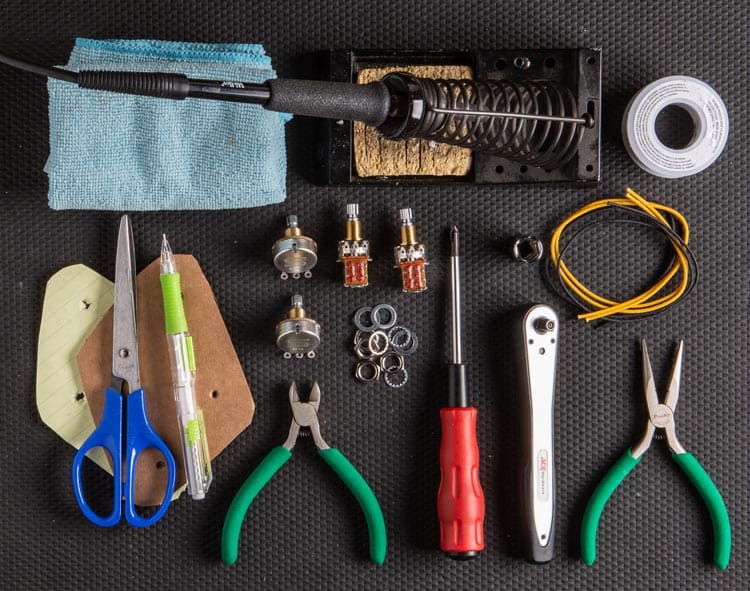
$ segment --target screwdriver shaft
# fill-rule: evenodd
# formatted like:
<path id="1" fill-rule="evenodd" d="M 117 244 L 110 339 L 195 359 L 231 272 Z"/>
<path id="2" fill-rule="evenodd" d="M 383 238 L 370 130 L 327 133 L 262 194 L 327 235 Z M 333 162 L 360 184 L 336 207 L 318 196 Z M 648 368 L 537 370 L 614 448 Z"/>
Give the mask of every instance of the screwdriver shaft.
<path id="1" fill-rule="evenodd" d="M 459 246 L 459 233 L 458 229 L 455 225 L 451 227 L 450 238 L 451 244 L 450 267 L 450 291 L 451 313 L 450 317 L 451 323 L 450 329 L 451 349 L 451 363 L 456 364 L 462 364 L 462 340 L 461 307 L 460 267 Z"/>
<path id="2" fill-rule="evenodd" d="M 463 560 L 475 557 L 485 548 L 483 524 L 485 512 L 484 495 L 479 479 L 479 453 L 476 435 L 477 409 L 469 405 L 466 374 L 461 345 L 461 318 L 459 232 L 457 226 L 452 226 L 450 232 L 450 329 L 451 351 L 448 366 L 448 392 L 447 405 L 440 410 L 441 434 L 440 457 L 441 479 L 438 495 L 438 513 L 441 535 L 441 549 L 451 558 Z"/>

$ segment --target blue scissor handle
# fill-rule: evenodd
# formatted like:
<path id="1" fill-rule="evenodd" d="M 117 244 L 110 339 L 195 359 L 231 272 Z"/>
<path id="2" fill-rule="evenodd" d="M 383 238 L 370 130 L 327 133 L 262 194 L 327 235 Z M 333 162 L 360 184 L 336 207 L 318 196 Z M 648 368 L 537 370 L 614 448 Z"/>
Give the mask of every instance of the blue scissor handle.
<path id="1" fill-rule="evenodd" d="M 147 527 L 157 522 L 164 514 L 169 506 L 175 485 L 176 467 L 174 457 L 165 443 L 154 431 L 147 419 L 143 388 L 127 395 L 127 427 L 126 454 L 122 449 L 123 402 L 121 394 L 111 388 L 107 388 L 104 410 L 101 422 L 95 430 L 76 453 L 73 464 L 73 486 L 77 502 L 85 517 L 95 524 L 102 527 L 112 527 L 120 522 L 124 501 L 126 522 L 138 527 Z M 167 484 L 162 504 L 152 516 L 144 518 L 135 511 L 135 470 L 138 456 L 143 451 L 150 448 L 156 449 L 164 456 L 167 472 Z M 98 447 L 104 448 L 109 454 L 113 465 L 113 506 L 111 514 L 102 517 L 94 512 L 87 502 L 83 491 L 82 474 L 83 463 L 87 452 Z M 122 480 L 122 461 L 126 461 L 126 484 Z"/>
<path id="2" fill-rule="evenodd" d="M 126 466 L 127 472 L 124 498 L 125 506 L 125 516 L 128 523 L 137 527 L 148 527 L 161 519 L 168 508 L 173 494 L 176 476 L 176 464 L 173 455 L 163 440 L 154 430 L 148 420 L 146 411 L 144 393 L 143 388 L 129 394 L 127 398 L 127 409 Z M 138 455 L 145 450 L 152 448 L 158 450 L 164 457 L 167 473 L 167 482 L 162 503 L 154 514 L 147 518 L 140 516 L 135 510 L 135 475 Z"/>
<path id="3" fill-rule="evenodd" d="M 85 517 L 90 521 L 102 527 L 111 527 L 119 523 L 121 517 L 122 503 L 121 499 L 122 493 L 122 434 L 123 418 L 122 395 L 111 388 L 107 388 L 104 409 L 100 424 L 82 445 L 76 454 L 73 463 L 73 487 L 77 502 Z M 87 502 L 83 490 L 82 476 L 83 464 L 86 454 L 91 450 L 99 447 L 104 448 L 109 454 L 113 470 L 113 501 L 111 514 L 107 516 L 101 516 L 94 512 Z"/>

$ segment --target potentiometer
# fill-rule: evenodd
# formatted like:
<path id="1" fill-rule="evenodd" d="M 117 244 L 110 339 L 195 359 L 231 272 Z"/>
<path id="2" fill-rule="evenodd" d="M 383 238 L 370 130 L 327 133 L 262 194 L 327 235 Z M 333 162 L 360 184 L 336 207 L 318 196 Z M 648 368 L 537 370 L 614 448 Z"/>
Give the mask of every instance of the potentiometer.
<path id="1" fill-rule="evenodd" d="M 346 238 L 338 242 L 338 261 L 344 264 L 344 286 L 349 287 L 364 287 L 368 285 L 368 261 L 372 260 L 369 256 L 369 241 L 362 238 L 361 225 L 359 218 L 358 203 L 349 203 L 346 207 Z"/>
<path id="2" fill-rule="evenodd" d="M 278 323 L 276 327 L 277 345 L 284 353 L 285 358 L 295 357 L 300 358 L 305 357 L 314 358 L 316 350 L 320 343 L 320 326 L 318 322 L 308 316 L 303 306 L 303 299 L 302 295 L 294 294 L 291 300 L 292 306 L 288 313 L 288 317 Z"/>
<path id="3" fill-rule="evenodd" d="M 402 288 L 404 292 L 420 292 L 427 289 L 425 267 L 427 263 L 424 244 L 417 242 L 416 235 L 416 228 L 413 222 L 413 214 L 410 208 L 399 209 L 400 227 L 400 244 L 394 247 L 394 267 L 400 268 L 402 277 Z"/>
<path id="4" fill-rule="evenodd" d="M 282 237 L 274 243 L 272 251 L 274 264 L 281 273 L 281 279 L 286 280 L 290 275 L 295 279 L 299 279 L 302 274 L 307 278 L 312 276 L 311 269 L 317 264 L 317 243 L 311 238 L 303 235 L 299 227 L 297 215 L 289 215 L 286 220 L 287 226 Z"/>

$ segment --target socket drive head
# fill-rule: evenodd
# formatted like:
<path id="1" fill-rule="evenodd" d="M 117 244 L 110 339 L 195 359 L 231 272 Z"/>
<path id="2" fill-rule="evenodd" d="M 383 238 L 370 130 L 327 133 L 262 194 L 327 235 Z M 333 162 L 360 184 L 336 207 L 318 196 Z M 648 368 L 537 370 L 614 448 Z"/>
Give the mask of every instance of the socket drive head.
<path id="1" fill-rule="evenodd" d="M 411 208 L 404 208 L 399 210 L 399 217 L 402 225 L 409 225 L 413 223 L 413 216 Z"/>
<path id="2" fill-rule="evenodd" d="M 346 205 L 346 214 L 348 219 L 354 220 L 358 219 L 358 203 L 350 203 Z"/>
<path id="3" fill-rule="evenodd" d="M 304 303 L 303 298 L 302 296 L 298 294 L 294 294 L 291 299 L 291 301 L 292 307 L 297 308 L 302 308 Z"/>

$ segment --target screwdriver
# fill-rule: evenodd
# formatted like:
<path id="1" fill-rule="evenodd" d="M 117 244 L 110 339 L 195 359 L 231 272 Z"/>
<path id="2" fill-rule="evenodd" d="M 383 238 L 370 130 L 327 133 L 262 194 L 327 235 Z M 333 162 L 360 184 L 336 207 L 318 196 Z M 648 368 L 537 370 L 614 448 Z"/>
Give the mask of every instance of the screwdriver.
<path id="1" fill-rule="evenodd" d="M 441 426 L 440 463 L 441 479 L 438 494 L 438 512 L 441 550 L 453 559 L 466 560 L 476 557 L 484 548 L 484 526 L 485 506 L 484 495 L 479 479 L 479 454 L 476 435 L 477 408 L 468 405 L 466 369 L 462 359 L 459 233 L 457 226 L 452 226 L 450 233 L 450 324 L 451 358 L 448 368 L 448 404 L 440 410 Z"/>

